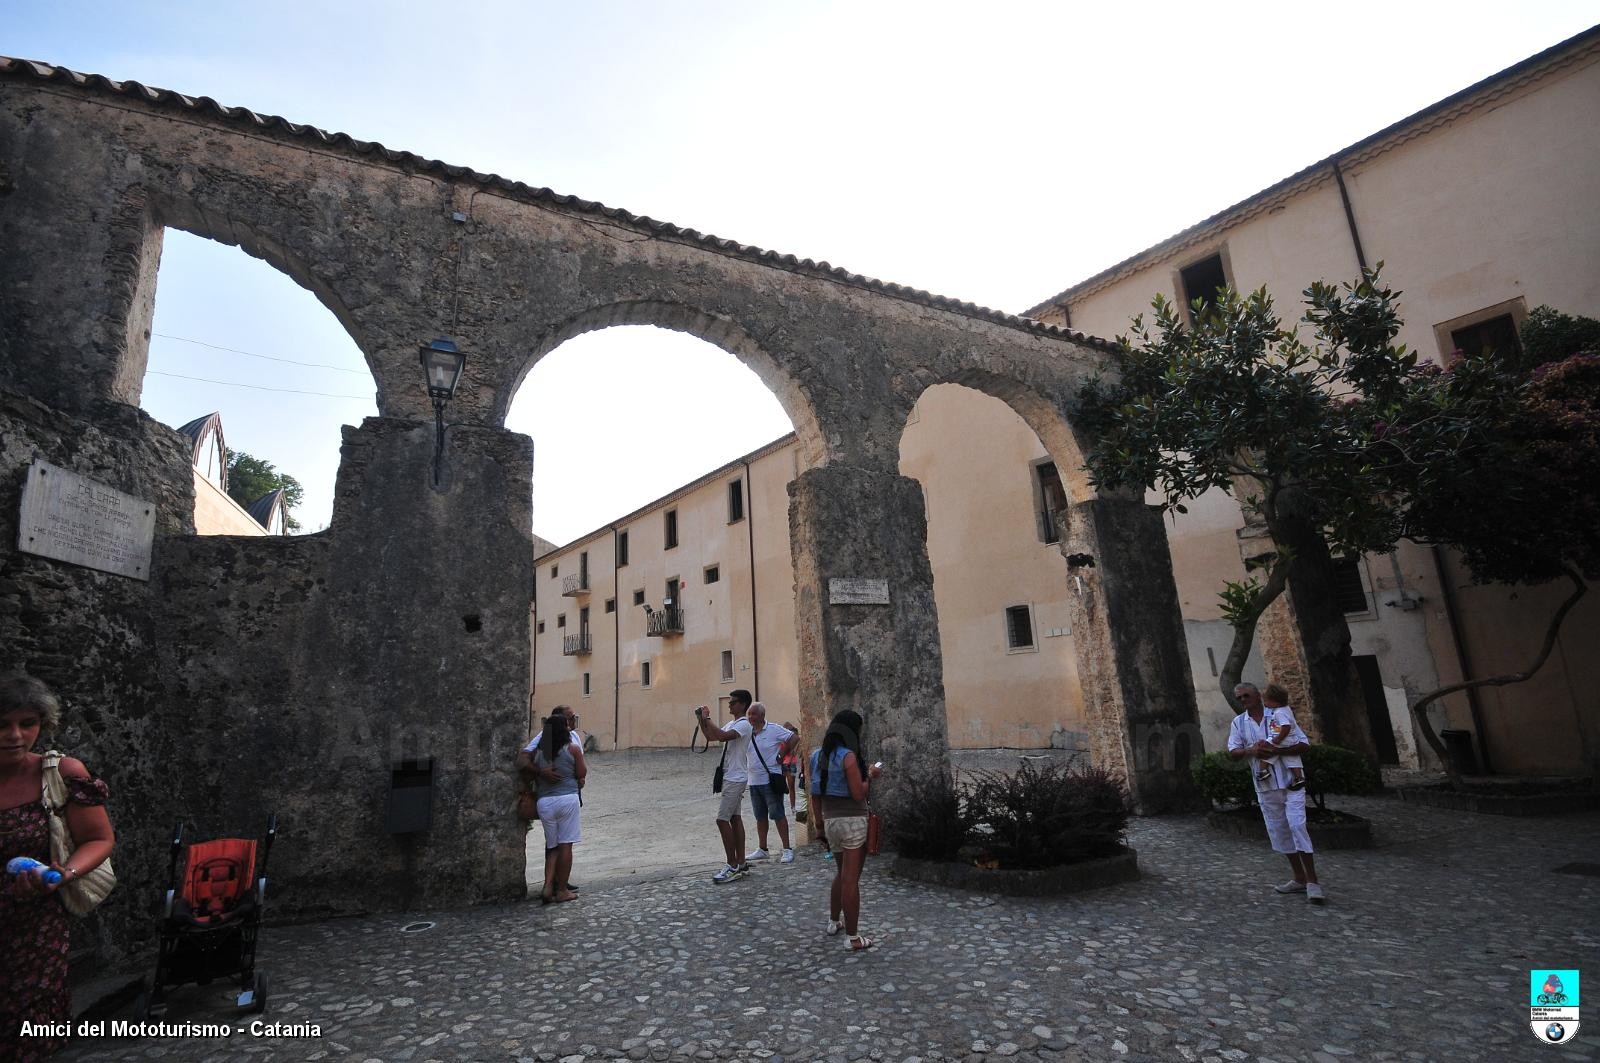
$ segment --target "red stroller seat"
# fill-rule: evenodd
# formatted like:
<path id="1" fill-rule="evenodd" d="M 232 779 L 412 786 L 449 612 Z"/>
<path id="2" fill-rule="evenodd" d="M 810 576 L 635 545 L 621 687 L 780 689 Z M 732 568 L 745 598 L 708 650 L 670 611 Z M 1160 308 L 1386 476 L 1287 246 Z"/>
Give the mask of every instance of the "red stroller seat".
<path id="1" fill-rule="evenodd" d="M 173 915 L 198 925 L 215 925 L 239 918 L 255 907 L 254 871 L 256 858 L 257 841 L 248 839 L 227 838 L 190 845 L 181 894 L 174 899 Z"/>

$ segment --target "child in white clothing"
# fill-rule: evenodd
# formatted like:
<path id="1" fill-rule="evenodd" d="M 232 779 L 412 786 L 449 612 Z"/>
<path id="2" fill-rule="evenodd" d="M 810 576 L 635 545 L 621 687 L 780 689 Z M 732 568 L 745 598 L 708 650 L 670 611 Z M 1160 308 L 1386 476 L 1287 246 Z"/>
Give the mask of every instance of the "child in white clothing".
<path id="1" fill-rule="evenodd" d="M 1263 707 L 1270 716 L 1268 740 L 1274 745 L 1282 745 L 1294 730 L 1292 714 L 1286 710 L 1280 717 L 1279 710 L 1287 708 L 1288 694 L 1279 684 L 1267 684 L 1261 691 Z M 1288 790 L 1304 789 L 1305 783 L 1302 758 L 1297 753 L 1277 757 L 1289 772 L 1291 779 Z M 1258 759 L 1258 777 L 1263 783 L 1271 780 L 1271 767 L 1266 759 Z"/>

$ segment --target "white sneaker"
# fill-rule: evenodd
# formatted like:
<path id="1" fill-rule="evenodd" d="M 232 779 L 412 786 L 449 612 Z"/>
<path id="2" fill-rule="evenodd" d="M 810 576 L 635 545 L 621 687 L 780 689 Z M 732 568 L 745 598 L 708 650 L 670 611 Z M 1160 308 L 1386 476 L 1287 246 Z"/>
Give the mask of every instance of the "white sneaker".
<path id="1" fill-rule="evenodd" d="M 1309 904 L 1317 905 L 1325 905 L 1327 902 L 1322 887 L 1316 883 L 1307 883 L 1305 888 Z"/>
<path id="2" fill-rule="evenodd" d="M 740 877 L 740 872 L 730 865 L 725 865 L 723 869 L 713 875 L 712 881 L 717 884 L 725 884 L 734 881 Z"/>
<path id="3" fill-rule="evenodd" d="M 829 937 L 838 935 L 842 927 L 841 922 L 830 919 L 827 924 L 826 933 Z"/>
<path id="4" fill-rule="evenodd" d="M 1308 888 L 1307 884 L 1291 880 L 1275 886 L 1274 891 L 1279 894 L 1287 894 L 1306 893 Z"/>
<path id="5" fill-rule="evenodd" d="M 765 860 L 769 858 L 769 852 L 764 849 L 759 849 L 748 855 L 747 862 Z"/>
<path id="6" fill-rule="evenodd" d="M 785 848 L 782 852 L 779 862 L 783 864 L 788 864 L 793 862 L 795 857 L 793 848 Z"/>

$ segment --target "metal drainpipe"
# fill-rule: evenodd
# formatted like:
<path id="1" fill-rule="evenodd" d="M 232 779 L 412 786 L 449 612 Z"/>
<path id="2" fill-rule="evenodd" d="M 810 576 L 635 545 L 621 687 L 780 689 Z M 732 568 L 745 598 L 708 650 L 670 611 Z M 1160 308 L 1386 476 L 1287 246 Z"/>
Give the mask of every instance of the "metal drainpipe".
<path id="1" fill-rule="evenodd" d="M 1473 677 L 1471 658 L 1460 629 L 1458 607 L 1454 589 L 1448 577 L 1442 555 L 1442 548 L 1436 545 L 1431 549 L 1453 643 L 1464 680 Z M 1468 701 L 1474 732 L 1477 737 L 1478 754 L 1484 774 L 1494 774 L 1486 737 L 1483 727 L 1481 707 L 1477 688 L 1468 688 L 1465 692 Z"/>
<path id="2" fill-rule="evenodd" d="M 743 463 L 744 470 L 745 518 L 747 530 L 750 582 L 752 651 L 753 656 L 752 665 L 753 675 L 752 679 L 753 699 L 760 701 L 759 678 L 759 648 L 757 610 L 756 572 L 753 541 L 753 522 L 754 510 L 753 487 L 750 464 L 746 459 Z"/>
<path id="3" fill-rule="evenodd" d="M 1337 160 L 1333 160 L 1331 166 L 1339 191 L 1349 230 L 1360 269 L 1365 272 L 1367 268 L 1366 259 L 1353 212 L 1353 208 L 1342 173 Z"/>
<path id="4" fill-rule="evenodd" d="M 1471 658 L 1460 630 L 1459 615 L 1454 589 L 1450 584 L 1439 547 L 1435 546 L 1431 551 L 1445 606 L 1447 623 L 1463 677 L 1472 678 Z M 1352 203 L 1338 161 L 1334 160 L 1331 166 L 1339 191 L 1349 231 L 1359 266 L 1364 272 L 1368 266 L 1354 215 Z M 1493 774 L 1486 737 L 1482 723 L 1482 713 L 1477 688 L 1467 688 L 1466 693 L 1483 772 Z"/>
<path id="5" fill-rule="evenodd" d="M 613 554 L 613 614 L 614 622 L 613 645 L 613 655 L 614 675 L 613 679 L 614 717 L 613 748 L 620 750 L 620 574 L 617 562 L 618 528 L 611 523 Z"/>

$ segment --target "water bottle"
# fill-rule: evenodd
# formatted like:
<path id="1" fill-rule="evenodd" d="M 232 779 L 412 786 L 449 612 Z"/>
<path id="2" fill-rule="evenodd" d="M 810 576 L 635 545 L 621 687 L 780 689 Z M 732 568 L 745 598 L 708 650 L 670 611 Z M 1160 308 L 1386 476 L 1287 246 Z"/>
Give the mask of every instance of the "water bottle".
<path id="1" fill-rule="evenodd" d="M 21 875 L 29 872 L 37 868 L 46 868 L 42 877 L 47 885 L 58 885 L 63 879 L 62 873 L 37 860 L 27 857 L 15 857 L 6 864 L 6 871 L 12 875 Z"/>

